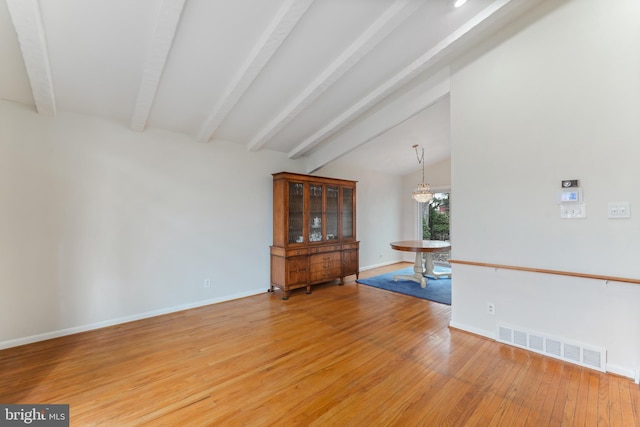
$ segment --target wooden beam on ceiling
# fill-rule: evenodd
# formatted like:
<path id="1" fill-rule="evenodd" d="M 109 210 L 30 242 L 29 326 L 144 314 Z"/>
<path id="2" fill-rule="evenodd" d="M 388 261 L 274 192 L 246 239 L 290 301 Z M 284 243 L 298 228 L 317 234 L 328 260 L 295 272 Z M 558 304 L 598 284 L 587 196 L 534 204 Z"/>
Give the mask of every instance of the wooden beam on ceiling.
<path id="1" fill-rule="evenodd" d="M 38 0 L 7 0 L 6 3 L 17 35 L 26 69 L 29 78 L 34 99 L 38 113 L 46 115 L 56 115 L 56 105 L 46 40 Z"/>
<path id="2" fill-rule="evenodd" d="M 315 79 L 290 103 L 272 120 L 251 139 L 248 146 L 249 150 L 256 151 L 263 147 L 267 142 L 334 83 L 376 45 L 388 35 L 420 6 L 421 2 L 413 0 L 397 0 L 349 46 Z"/>
<path id="3" fill-rule="evenodd" d="M 298 22 L 312 4 L 313 0 L 288 0 L 282 6 L 275 18 L 253 48 L 247 59 L 235 76 L 232 82 L 213 109 L 197 136 L 198 141 L 203 142 L 209 141 L 221 123 L 245 92 L 293 29 Z"/>
<path id="4" fill-rule="evenodd" d="M 161 77 L 165 67 L 167 58 L 177 29 L 185 2 L 185 0 L 163 0 L 159 11 L 156 27 L 154 32 L 150 49 L 145 63 L 141 82 L 139 88 L 133 113 L 130 125 L 132 129 L 139 131 L 143 131 L 146 126 L 157 92 Z"/>

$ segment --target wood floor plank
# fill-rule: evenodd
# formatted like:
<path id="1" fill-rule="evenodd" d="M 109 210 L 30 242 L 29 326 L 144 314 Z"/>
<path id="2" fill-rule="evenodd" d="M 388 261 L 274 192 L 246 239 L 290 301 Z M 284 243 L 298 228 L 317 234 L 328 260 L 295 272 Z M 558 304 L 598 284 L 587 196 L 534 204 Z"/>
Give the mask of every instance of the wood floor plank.
<path id="1" fill-rule="evenodd" d="M 587 371 L 587 380 L 585 383 L 586 401 L 585 403 L 586 407 L 585 426 L 598 426 L 598 402 L 600 397 L 599 394 L 599 375 L 591 371 Z"/>
<path id="2" fill-rule="evenodd" d="M 620 385 L 618 381 L 613 381 L 610 377 L 608 393 L 609 401 L 609 418 L 610 425 L 616 425 L 624 426 L 623 422 L 622 413 L 623 411 L 620 393 Z"/>
<path id="3" fill-rule="evenodd" d="M 598 425 L 609 425 L 610 417 L 610 409 L 609 386 L 609 376 L 599 377 L 598 396 L 598 415 L 597 417 Z"/>
<path id="4" fill-rule="evenodd" d="M 534 353 L 527 353 L 526 371 L 521 378 L 521 382 L 513 401 L 522 407 L 519 419 L 528 420 L 530 421 L 535 414 L 539 413 L 543 403 L 545 393 L 548 386 L 547 375 L 543 368 L 543 357 Z M 534 381 L 530 380 L 532 371 L 539 373 Z"/>
<path id="5" fill-rule="evenodd" d="M 565 412 L 564 412 L 568 397 L 568 387 L 572 380 L 571 375 L 575 368 L 565 363 L 562 370 L 562 374 L 558 376 L 553 385 L 557 391 L 555 393 L 555 399 L 553 407 L 550 414 L 550 425 L 562 425 L 563 419 Z"/>
<path id="6" fill-rule="evenodd" d="M 532 401 L 531 406 L 533 410 L 527 418 L 527 425 L 551 425 L 551 418 L 556 401 L 556 397 L 558 392 L 558 379 L 562 377 L 562 373 L 563 363 L 551 358 L 540 356 L 541 366 L 537 371 L 542 378 L 540 386 L 535 397 Z"/>
<path id="7" fill-rule="evenodd" d="M 578 379 L 576 402 L 575 408 L 574 419 L 572 422 L 579 425 L 586 425 L 586 421 L 588 406 L 587 407 L 588 399 L 588 393 L 589 381 L 588 372 L 584 370 L 580 372 Z"/>
<path id="8" fill-rule="evenodd" d="M 632 389 L 633 387 L 636 391 L 640 389 L 638 385 L 633 385 L 628 382 L 619 382 L 620 398 L 620 406 L 622 422 L 622 425 L 634 425 L 635 418 L 633 412 L 638 410 L 637 406 L 634 410 L 634 404 L 631 397 L 633 393 Z"/>
<path id="9" fill-rule="evenodd" d="M 411 426 L 450 425 L 455 426 L 640 425 L 640 388 L 628 379 L 610 375 L 569 364 L 448 327 L 451 307 L 357 284 L 351 276 L 342 287 L 334 283 L 314 287 L 312 295 L 294 291 L 287 301 L 268 293 L 0 351 L 0 403 L 69 403 L 72 425 L 167 426 L 248 425 L 261 426 Z M 363 278 L 411 265 L 403 263 L 361 273 Z"/>
<path id="10" fill-rule="evenodd" d="M 518 375 L 522 368 L 521 364 L 524 359 L 521 353 L 517 351 L 511 351 L 510 354 L 514 359 L 507 364 L 503 369 L 505 371 L 501 380 L 495 383 L 494 393 L 501 398 L 500 404 L 495 410 L 494 415 L 487 425 L 511 425 L 515 402 L 513 402 L 512 391 L 513 387 L 516 387 Z"/>
<path id="11" fill-rule="evenodd" d="M 565 406 L 564 404 L 562 425 L 571 425 L 575 419 L 580 377 L 580 369 L 573 367 L 566 370 L 567 374 L 570 376 L 564 398 Z"/>
<path id="12" fill-rule="evenodd" d="M 626 409 L 631 411 L 633 413 L 629 416 L 639 425 L 638 420 L 640 420 L 640 384 L 632 384 L 628 382 L 624 382 L 628 388 L 631 402 L 631 407 Z"/>
<path id="13" fill-rule="evenodd" d="M 466 427 L 487 426 L 489 425 L 500 407 L 502 402 L 502 398 L 494 394 L 490 393 L 485 395 L 476 407 L 470 417 L 462 425 Z"/>

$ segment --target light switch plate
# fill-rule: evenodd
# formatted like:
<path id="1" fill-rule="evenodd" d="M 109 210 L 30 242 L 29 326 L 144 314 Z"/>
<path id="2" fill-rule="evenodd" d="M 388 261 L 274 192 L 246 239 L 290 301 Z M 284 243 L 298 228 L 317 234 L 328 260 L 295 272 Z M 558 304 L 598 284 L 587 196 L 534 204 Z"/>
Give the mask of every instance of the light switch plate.
<path id="1" fill-rule="evenodd" d="M 576 203 L 574 204 L 561 204 L 560 209 L 560 217 L 564 219 L 573 219 L 586 218 L 586 208 L 584 203 Z"/>
<path id="2" fill-rule="evenodd" d="M 608 204 L 608 218 L 616 219 L 619 218 L 630 218 L 630 206 L 629 202 L 612 202 Z"/>

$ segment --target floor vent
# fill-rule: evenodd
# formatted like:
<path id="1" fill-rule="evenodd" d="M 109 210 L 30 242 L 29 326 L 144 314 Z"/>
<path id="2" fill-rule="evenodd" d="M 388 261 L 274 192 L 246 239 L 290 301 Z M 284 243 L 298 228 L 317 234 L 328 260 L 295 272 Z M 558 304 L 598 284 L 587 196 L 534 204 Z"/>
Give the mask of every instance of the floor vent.
<path id="1" fill-rule="evenodd" d="M 563 339 L 549 336 L 536 332 L 528 331 L 522 328 L 505 325 L 498 325 L 497 341 L 512 345 L 563 360 L 572 363 L 605 372 L 606 352 L 604 349 L 589 345 L 580 344 Z"/>

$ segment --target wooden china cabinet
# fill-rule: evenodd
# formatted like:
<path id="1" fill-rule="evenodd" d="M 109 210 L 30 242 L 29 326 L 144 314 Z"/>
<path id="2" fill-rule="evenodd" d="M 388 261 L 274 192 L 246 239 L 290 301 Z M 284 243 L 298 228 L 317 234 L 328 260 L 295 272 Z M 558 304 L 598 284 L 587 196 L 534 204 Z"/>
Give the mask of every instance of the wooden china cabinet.
<path id="1" fill-rule="evenodd" d="M 351 181 L 285 172 L 273 174 L 273 244 L 271 248 L 271 285 L 269 291 L 274 292 L 275 286 L 283 291 L 283 299 L 288 299 L 291 290 L 306 287 L 307 294 L 311 293 L 311 286 L 315 284 L 340 279 L 340 284 L 344 284 L 344 277 L 355 274 L 359 276 L 359 243 L 356 239 L 356 181 Z"/>

